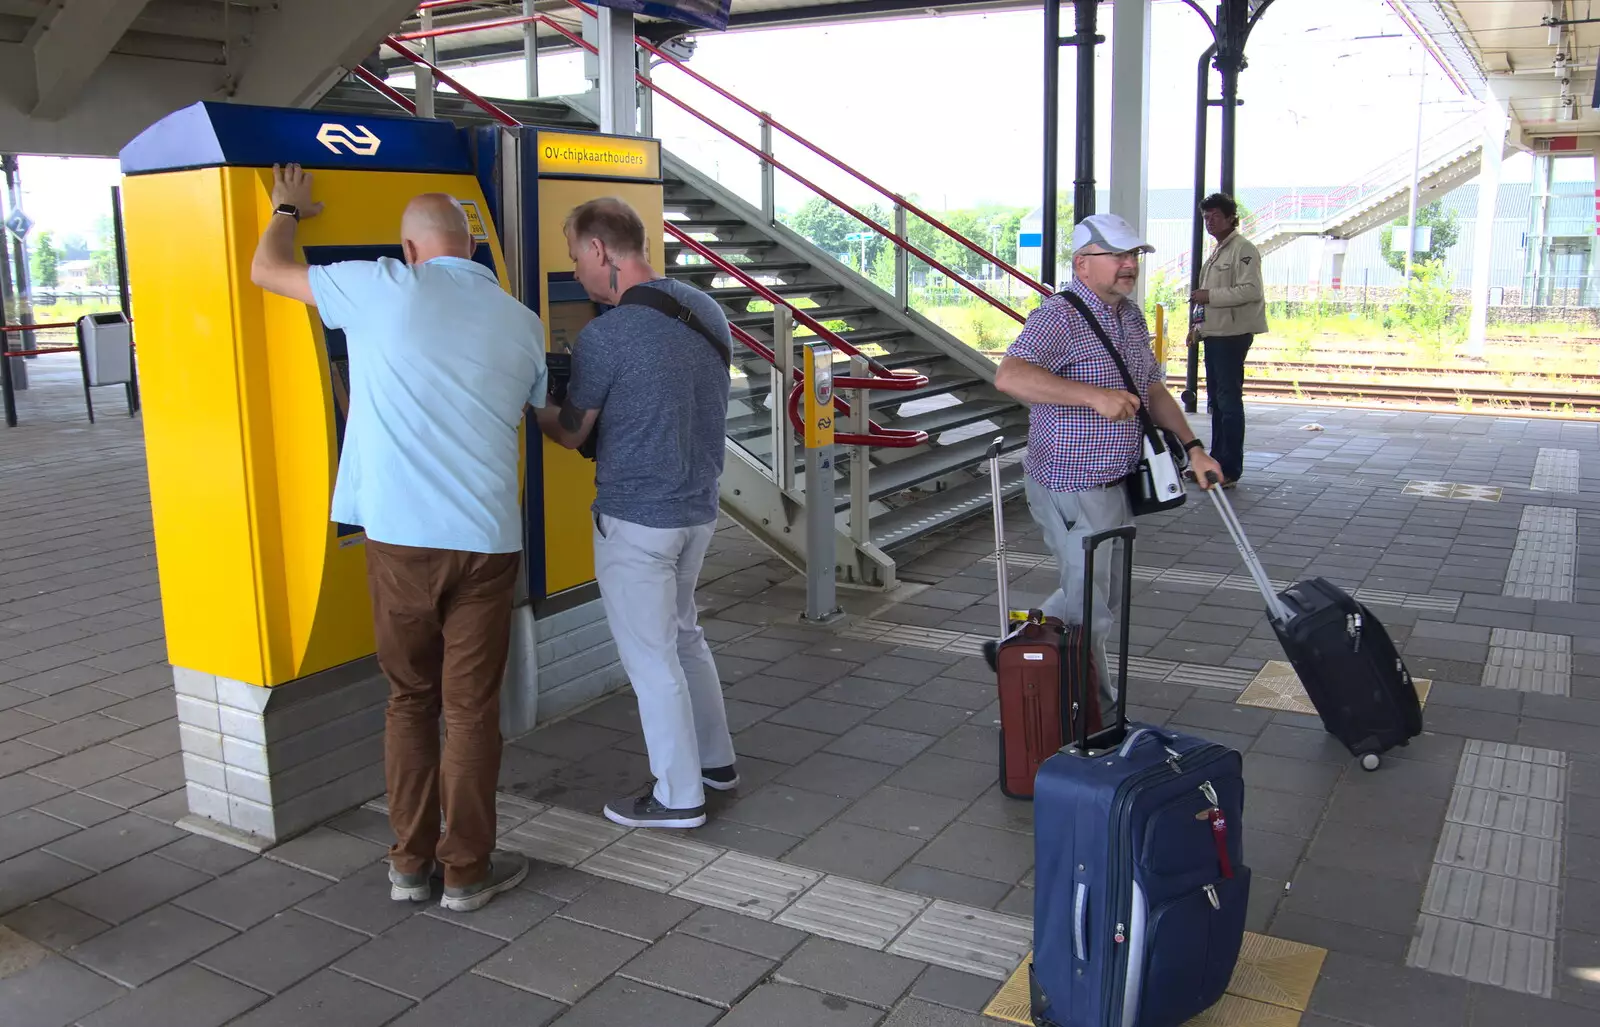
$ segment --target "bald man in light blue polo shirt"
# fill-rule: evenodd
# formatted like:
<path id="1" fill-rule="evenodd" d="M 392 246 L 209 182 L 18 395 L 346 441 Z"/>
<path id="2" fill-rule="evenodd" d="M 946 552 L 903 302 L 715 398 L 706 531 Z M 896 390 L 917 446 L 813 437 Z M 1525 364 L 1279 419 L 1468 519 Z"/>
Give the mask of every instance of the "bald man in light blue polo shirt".
<path id="1" fill-rule="evenodd" d="M 499 700 L 522 537 L 518 484 L 518 430 L 528 406 L 543 406 L 547 389 L 542 326 L 537 316 L 501 288 L 493 271 L 471 260 L 475 245 L 461 204 L 445 194 L 424 194 L 410 201 L 400 225 L 405 262 L 388 258 L 307 267 L 295 257 L 295 225 L 322 210 L 312 199 L 311 177 L 294 165 L 274 171 L 274 216 L 258 245 L 251 278 L 265 290 L 315 306 L 326 326 L 346 332 L 350 373 L 350 404 L 330 519 L 364 527 L 379 662 L 391 685 L 385 740 L 387 790 L 396 842 L 390 852 L 391 897 L 398 901 L 427 901 L 435 864 L 443 865 L 445 909 L 475 910 L 526 877 L 527 862 L 517 854 L 492 850 L 496 834 L 495 788 L 500 763 Z M 441 709 L 447 730 L 442 759 L 438 740 Z M 441 806 L 449 831 L 441 840 Z"/>

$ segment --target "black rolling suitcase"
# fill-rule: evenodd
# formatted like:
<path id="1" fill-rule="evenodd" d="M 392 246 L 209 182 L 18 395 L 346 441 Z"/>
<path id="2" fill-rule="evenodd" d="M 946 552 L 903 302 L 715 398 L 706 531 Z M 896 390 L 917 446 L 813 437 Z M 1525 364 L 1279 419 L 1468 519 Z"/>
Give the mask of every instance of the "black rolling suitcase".
<path id="1" fill-rule="evenodd" d="M 1266 601 L 1270 621 L 1289 660 L 1328 731 L 1360 759 L 1364 770 L 1377 769 L 1382 752 L 1404 744 L 1422 732 L 1421 709 L 1411 676 L 1381 622 L 1366 607 L 1336 585 L 1320 577 L 1298 582 L 1279 594 L 1274 589 L 1222 489 L 1208 490 L 1246 565 Z"/>

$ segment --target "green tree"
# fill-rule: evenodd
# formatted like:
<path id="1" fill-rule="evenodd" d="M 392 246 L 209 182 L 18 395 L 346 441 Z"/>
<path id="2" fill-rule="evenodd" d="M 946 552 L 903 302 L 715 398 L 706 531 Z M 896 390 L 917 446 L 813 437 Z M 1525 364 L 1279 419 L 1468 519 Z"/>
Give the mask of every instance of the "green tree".
<path id="1" fill-rule="evenodd" d="M 1454 212 L 1444 208 L 1441 201 L 1436 201 L 1418 210 L 1417 225 L 1432 228 L 1430 245 L 1428 249 L 1415 252 L 1413 256 L 1413 267 L 1426 263 L 1442 262 L 1448 250 L 1456 244 L 1459 238 L 1458 220 Z M 1395 228 L 1409 226 L 1409 215 L 1403 215 L 1381 232 L 1381 244 L 1385 261 L 1395 270 L 1403 274 L 1405 269 L 1405 255 L 1404 246 L 1395 251 L 1391 249 Z"/>
<path id="2" fill-rule="evenodd" d="M 92 251 L 90 257 L 90 267 L 87 274 L 87 283 L 92 286 L 114 286 L 118 284 L 118 276 L 114 249 L 100 248 Z"/>
<path id="3" fill-rule="evenodd" d="M 52 233 L 44 230 L 36 238 L 30 249 L 30 273 L 33 285 L 42 288 L 55 289 L 59 284 L 59 275 L 58 271 L 61 255 L 54 245 Z"/>
<path id="4" fill-rule="evenodd" d="M 887 240 L 857 219 L 821 196 L 810 198 L 796 213 L 785 219 L 788 226 L 828 253 L 843 257 L 846 263 L 865 274 L 873 266 L 878 255 L 885 247 Z M 857 209 L 875 222 L 892 230 L 892 217 L 880 204 L 870 203 Z M 863 232 L 873 233 L 865 242 L 865 266 L 861 267 L 863 240 L 847 238 Z"/>

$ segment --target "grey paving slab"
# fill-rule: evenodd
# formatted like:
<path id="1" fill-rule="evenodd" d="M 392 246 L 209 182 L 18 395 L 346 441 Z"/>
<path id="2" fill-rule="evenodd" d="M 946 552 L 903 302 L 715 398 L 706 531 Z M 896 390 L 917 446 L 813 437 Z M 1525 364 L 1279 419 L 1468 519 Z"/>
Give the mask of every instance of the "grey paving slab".
<path id="1" fill-rule="evenodd" d="M 56 900 L 107 923 L 119 924 L 212 880 L 209 875 L 147 853 L 57 893 Z"/>
<path id="2" fill-rule="evenodd" d="M 384 846 L 348 835 L 325 827 L 319 827 L 272 849 L 268 858 L 333 880 L 338 880 L 384 857 L 387 851 Z"/>
<path id="3" fill-rule="evenodd" d="M 121 807 L 93 798 L 82 793 L 72 792 L 36 804 L 35 809 L 80 828 L 90 827 L 121 815 L 125 811 Z"/>
<path id="4" fill-rule="evenodd" d="M 760 982 L 776 964 L 771 960 L 680 933 L 672 933 L 656 943 L 621 968 L 620 976 L 725 1009 L 730 1007 Z"/>
<path id="5" fill-rule="evenodd" d="M 83 867 L 52 855 L 42 850 L 33 850 L 0 863 L 0 913 L 11 911 L 91 876 L 93 872 Z"/>
<path id="6" fill-rule="evenodd" d="M 111 925 L 53 899 L 46 898 L 29 904 L 0 919 L 0 924 L 37 944 L 59 952 L 107 930 Z"/>
<path id="7" fill-rule="evenodd" d="M 41 804 L 57 796 L 70 793 L 69 788 L 26 773 L 16 773 L 0 779 L 0 818 L 27 807 Z"/>
<path id="8" fill-rule="evenodd" d="M 914 858 L 917 864 L 1014 885 L 1033 866 L 1033 845 L 1031 840 L 1015 833 L 960 822 L 948 827 Z"/>
<path id="9" fill-rule="evenodd" d="M 0 1022 L 10 1027 L 63 1027 L 124 995 L 124 989 L 62 958 L 48 956 L 36 964 L 11 976 L 0 978 Z"/>
<path id="10" fill-rule="evenodd" d="M 846 733 L 825 747 L 825 751 L 835 754 L 903 766 L 939 739 L 933 736 L 874 725 L 861 725 Z"/>
<path id="11" fill-rule="evenodd" d="M 685 934 L 770 960 L 782 960 L 806 939 L 807 934 L 799 930 L 712 907 L 703 907 L 673 928 L 675 932 Z"/>
<path id="12" fill-rule="evenodd" d="M 695 911 L 694 903 L 658 894 L 615 881 L 601 881 L 559 912 L 561 917 L 584 924 L 631 936 L 645 942 L 653 942 Z"/>
<path id="13" fill-rule="evenodd" d="M 902 868 L 885 882 L 886 886 L 916 894 L 950 901 L 979 908 L 995 908 L 1009 893 L 1012 887 L 1006 883 L 935 868 L 913 862 Z"/>
<path id="14" fill-rule="evenodd" d="M 736 752 L 741 756 L 750 756 L 790 765 L 798 763 L 835 740 L 834 736 L 798 728 L 781 726 L 764 721 L 736 735 L 734 739 Z"/>
<path id="15" fill-rule="evenodd" d="M 457 978 L 392 1023 L 391 1027 L 453 1027 L 465 1023 L 484 1025 L 516 1025 L 520 1027 L 543 1027 L 569 1008 L 564 1004 L 472 974 L 467 974 Z"/>
<path id="16" fill-rule="evenodd" d="M 525 887 L 520 887 L 495 897 L 487 906 L 469 913 L 452 912 L 430 902 L 423 910 L 424 915 L 435 918 L 506 941 L 514 939 L 555 913 L 563 905 L 560 901 Z"/>
<path id="17" fill-rule="evenodd" d="M 781 773 L 776 781 L 816 793 L 855 799 L 866 794 L 896 771 L 894 767 L 882 763 L 823 752 L 819 752 Z"/>
<path id="18" fill-rule="evenodd" d="M 953 798 L 885 785 L 873 790 L 840 814 L 840 821 L 868 826 L 878 830 L 895 832 L 928 841 L 933 838 L 968 808 L 968 803 L 961 798 Z"/>
<path id="19" fill-rule="evenodd" d="M 881 1010 L 801 987 L 773 983 L 762 985 L 743 1000 L 718 1023 L 718 1027 L 873 1027 L 883 1015 Z"/>
<path id="20" fill-rule="evenodd" d="M 389 897 L 388 867 L 382 863 L 368 867 L 348 877 L 339 883 L 318 891 L 300 902 L 297 908 L 333 923 L 370 935 L 377 935 L 416 913 L 415 904 L 394 902 Z"/>
<path id="21" fill-rule="evenodd" d="M 1331 952 L 1323 963 L 1322 976 L 1309 1005 L 1310 1012 L 1366 1027 L 1406 1027 L 1418 1023 L 1458 1024 L 1468 1022 L 1469 984 L 1465 981 L 1382 963 L 1340 952 Z"/>
<path id="22" fill-rule="evenodd" d="M 876 952 L 866 951 L 857 946 L 825 938 L 812 938 L 803 944 L 773 975 L 774 981 L 802 986 L 864 1004 L 888 1009 L 905 993 L 926 967 L 924 963 Z"/>
<path id="23" fill-rule="evenodd" d="M 72 959 L 125 986 L 137 987 L 167 972 L 233 936 L 233 929 L 167 903 L 75 946 L 66 953 Z"/>
<path id="24" fill-rule="evenodd" d="M 431 917 L 412 917 L 349 953 L 334 963 L 336 969 L 359 979 L 420 1001 L 500 949 L 505 943 L 500 939 Z"/>
<path id="25" fill-rule="evenodd" d="M 998 990 L 997 982 L 989 978 L 954 970 L 941 966 L 929 966 L 917 980 L 908 994 L 911 998 L 964 1012 L 977 1014 L 982 1012 Z"/>
<path id="26" fill-rule="evenodd" d="M 715 817 L 705 826 L 695 831 L 695 838 L 700 841 L 766 858 L 775 859 L 781 857 L 802 841 L 801 836 L 793 835 Z"/>
<path id="27" fill-rule="evenodd" d="M 847 799 L 777 784 L 772 784 L 740 799 L 722 812 L 721 816 L 727 819 L 789 834 L 804 835 L 814 831 L 842 811 L 849 803 Z"/>
<path id="28" fill-rule="evenodd" d="M 156 855 L 180 864 L 217 877 L 256 859 L 255 854 L 243 849 L 197 835 L 187 835 L 154 851 Z"/>
<path id="29" fill-rule="evenodd" d="M 568 1003 L 576 1001 L 648 946 L 646 942 L 561 918 L 551 918 L 478 965 L 473 972 L 500 982 Z"/>
<path id="30" fill-rule="evenodd" d="M 160 789 L 134 781 L 124 776 L 116 775 L 96 782 L 81 789 L 81 793 L 126 809 L 132 809 L 159 798 L 163 793 Z"/>
<path id="31" fill-rule="evenodd" d="M 137 989 L 80 1021 L 80 1027 L 218 1027 L 267 999 L 267 995 L 195 966 L 185 965 Z"/>
<path id="32" fill-rule="evenodd" d="M 649 985 L 613 976 L 574 1006 L 572 1010 L 555 1022 L 563 1027 L 655 1027 L 660 1024 L 682 1024 L 686 1027 L 700 1027 L 711 1023 L 722 1013 L 718 1007 L 660 990 Z"/>
<path id="33" fill-rule="evenodd" d="M 72 788 L 81 789 L 150 762 L 152 757 L 107 742 L 61 758 L 56 758 L 31 768 L 30 773 Z"/>
<path id="34" fill-rule="evenodd" d="M 408 999 L 330 970 L 323 970 L 294 987 L 270 1000 L 235 1022 L 240 1027 L 296 1027 L 312 1024 L 335 1022 L 342 1027 L 376 1027 L 389 1021 L 412 1005 Z"/>
<path id="35" fill-rule="evenodd" d="M 327 888 L 328 879 L 267 860 L 259 860 L 223 875 L 176 900 L 177 905 L 206 916 L 239 930 L 247 929 Z"/>
<path id="36" fill-rule="evenodd" d="M 829 873 L 846 875 L 864 882 L 877 883 L 884 881 L 925 846 L 926 840 L 855 823 L 835 822 L 822 827 L 784 857 L 787 862 Z"/>
<path id="37" fill-rule="evenodd" d="M 76 832 L 78 828 L 74 825 L 34 809 L 23 809 L 0 818 L 0 860 L 6 860 Z"/>
<path id="38" fill-rule="evenodd" d="M 851 704 L 828 701 L 809 696 L 766 718 L 768 723 L 804 729 L 834 735 L 844 734 L 871 715 L 871 709 Z"/>
<path id="39" fill-rule="evenodd" d="M 294 910 L 278 914 L 197 958 L 198 963 L 264 992 L 277 994 L 368 941 L 367 936 Z"/>

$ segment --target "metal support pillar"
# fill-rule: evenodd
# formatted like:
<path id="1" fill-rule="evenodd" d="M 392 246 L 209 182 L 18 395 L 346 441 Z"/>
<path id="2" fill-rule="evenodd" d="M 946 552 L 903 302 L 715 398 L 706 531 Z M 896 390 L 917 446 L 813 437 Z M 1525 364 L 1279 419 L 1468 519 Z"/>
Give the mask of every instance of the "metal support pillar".
<path id="1" fill-rule="evenodd" d="M 1151 0 L 1115 0 L 1112 37 L 1113 97 L 1110 175 L 1110 211 L 1128 221 L 1143 238 L 1147 237 L 1148 219 L 1148 186 L 1151 53 Z M 1134 300 L 1142 306 L 1147 284 L 1146 275 L 1140 275 Z"/>
<path id="2" fill-rule="evenodd" d="M 600 132 L 627 135 L 637 135 L 637 98 L 635 74 L 636 65 L 635 22 L 633 13 L 603 6 L 599 10 L 599 66 Z"/>
<path id="3" fill-rule="evenodd" d="M 537 23 L 530 21 L 523 26 L 523 42 L 525 65 L 526 93 L 528 99 L 537 99 L 540 95 L 538 59 Z M 523 0 L 523 16 L 530 18 L 537 14 L 536 0 Z"/>
<path id="4" fill-rule="evenodd" d="M 1411 281 L 1414 264 L 1420 180 L 1421 154 L 1425 105 L 1425 91 L 1429 56 L 1424 51 L 1422 66 L 1419 72 L 1419 82 L 1412 172 L 1409 196 L 1407 235 L 1404 269 L 1404 279 L 1407 284 Z"/>
<path id="5" fill-rule="evenodd" d="M 1478 184 L 1478 202 L 1476 219 L 1467 352 L 1469 357 L 1481 359 L 1485 351 L 1489 292 L 1492 284 L 1494 227 L 1507 131 L 1509 124 L 1507 104 L 1494 94 L 1491 86 L 1483 112 L 1483 145 Z"/>
<path id="6" fill-rule="evenodd" d="M 1203 261 L 1205 231 L 1199 207 L 1206 195 L 1206 177 L 1208 158 L 1209 109 L 1211 105 L 1209 68 L 1218 48 L 1213 44 L 1200 57 L 1197 70 L 1196 117 L 1195 125 L 1196 146 L 1190 265 L 1190 291 L 1198 290 Z M 1199 342 L 1191 326 L 1187 339 L 1185 387 L 1179 397 L 1186 412 L 1197 413 Z"/>
<path id="7" fill-rule="evenodd" d="M 829 344 L 820 341 L 805 344 L 804 387 L 806 477 L 805 501 L 807 598 L 804 619 L 809 622 L 824 623 L 834 620 L 841 612 L 837 604 L 836 524 L 834 494 L 834 440 L 833 351 Z"/>
<path id="8" fill-rule="evenodd" d="M 772 373 L 773 459 L 774 480 L 784 493 L 793 494 L 795 490 L 795 442 L 793 425 L 788 414 L 787 400 L 794 385 L 793 315 L 789 307 L 779 305 L 774 308 L 774 316 L 772 341 L 775 363 Z"/>
<path id="9" fill-rule="evenodd" d="M 1217 10 L 1215 65 L 1220 75 L 1221 109 L 1220 144 L 1220 190 L 1230 196 L 1235 196 L 1236 135 L 1239 75 L 1246 66 L 1244 50 L 1252 22 L 1247 0 L 1222 0 Z"/>
<path id="10" fill-rule="evenodd" d="M 1043 199 L 1041 209 L 1041 247 L 1040 280 L 1047 285 L 1056 285 L 1057 247 L 1057 227 L 1056 220 L 1059 154 L 1059 74 L 1061 38 L 1060 33 L 1060 0 L 1044 0 L 1044 36 L 1043 113 L 1044 117 L 1043 148 Z"/>
<path id="11" fill-rule="evenodd" d="M 435 117 L 434 96 L 435 83 L 431 71 L 421 67 L 415 67 L 415 116 L 422 118 L 431 118 Z M 423 39 L 423 57 L 431 64 L 436 63 L 436 39 L 430 36 Z M 423 9 L 420 13 L 421 29 L 425 32 L 433 30 L 433 16 L 431 10 Z"/>
<path id="12" fill-rule="evenodd" d="M 27 248 L 23 238 L 11 236 L 12 284 L 12 314 L 17 325 L 30 326 L 35 323 L 32 310 Z M 20 163 L 15 154 L 0 154 L 0 169 L 3 169 L 8 207 L 7 215 L 21 209 Z M 34 358 L 17 358 L 13 363 L 12 387 L 19 392 L 28 388 L 28 375 L 25 360 Z M 28 351 L 37 349 L 37 336 L 32 330 L 11 334 L 12 348 Z M 0 246 L 5 245 L 10 232 L 0 229 Z"/>
<path id="13" fill-rule="evenodd" d="M 851 497 L 850 516 L 851 538 L 858 544 L 871 543 L 870 447 L 864 445 L 852 446 L 850 472 Z M 849 430 L 854 434 L 865 436 L 870 432 L 870 404 L 871 390 L 858 388 L 852 397 Z M 872 377 L 867 358 L 857 354 L 850 357 L 850 376 L 859 379 Z"/>
<path id="14" fill-rule="evenodd" d="M 895 296 L 900 309 L 905 310 L 909 309 L 909 254 L 905 249 L 897 245 L 895 251 Z M 904 206 L 897 203 L 894 209 L 894 230 L 901 239 L 908 239 L 907 211 Z"/>
<path id="15" fill-rule="evenodd" d="M 763 217 L 766 224 L 771 225 L 776 224 L 776 178 L 774 165 L 764 160 L 760 165 L 762 205 Z M 760 127 L 760 147 L 763 153 L 770 157 L 773 152 L 773 132 L 771 122 L 763 111 Z"/>
<path id="16" fill-rule="evenodd" d="M 648 139 L 654 137 L 653 116 L 653 89 L 636 79 L 634 84 L 639 123 L 639 134 Z M 651 56 L 648 51 L 636 47 L 637 72 L 647 82 L 652 79 L 652 67 Z"/>
<path id="17" fill-rule="evenodd" d="M 1074 224 L 1095 213 L 1096 198 L 1094 170 L 1095 119 L 1095 46 L 1105 39 L 1097 34 L 1097 17 L 1099 0 L 1075 0 L 1075 34 L 1072 41 L 1077 50 L 1075 113 L 1075 135 Z"/>

